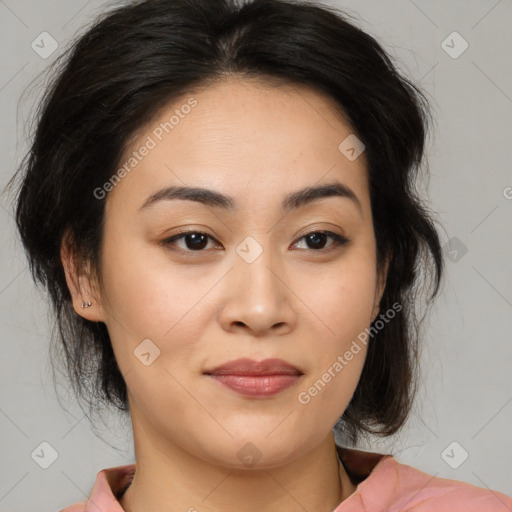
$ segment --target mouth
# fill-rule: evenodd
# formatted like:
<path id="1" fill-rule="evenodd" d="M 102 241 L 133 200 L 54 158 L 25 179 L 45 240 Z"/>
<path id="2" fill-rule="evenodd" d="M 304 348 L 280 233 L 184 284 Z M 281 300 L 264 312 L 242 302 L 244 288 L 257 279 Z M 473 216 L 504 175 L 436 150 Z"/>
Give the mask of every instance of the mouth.
<path id="1" fill-rule="evenodd" d="M 304 374 L 301 370 L 281 359 L 267 359 L 259 362 L 248 359 L 239 359 L 227 363 L 203 373 L 236 393 L 248 396 L 255 397 L 267 397 L 275 395 L 296 384 Z"/>

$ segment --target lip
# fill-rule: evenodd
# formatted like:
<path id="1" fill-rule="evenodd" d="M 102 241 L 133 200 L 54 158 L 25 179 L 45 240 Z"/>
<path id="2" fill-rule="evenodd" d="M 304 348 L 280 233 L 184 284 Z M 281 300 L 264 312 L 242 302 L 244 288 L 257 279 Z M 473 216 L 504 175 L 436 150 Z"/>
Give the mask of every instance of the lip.
<path id="1" fill-rule="evenodd" d="M 205 372 L 206 374 L 217 375 L 240 375 L 257 376 L 280 375 L 301 375 L 302 373 L 299 369 L 284 360 L 275 358 L 256 361 L 246 358 L 234 360 L 221 365 L 211 370 Z"/>
<path id="2" fill-rule="evenodd" d="M 231 361 L 215 368 L 210 371 L 206 371 L 205 375 L 209 376 L 230 389 L 240 394 L 255 397 L 263 397 L 272 396 L 296 384 L 303 374 L 299 369 L 287 362 L 281 359 L 267 359 L 260 361 L 256 361 L 245 358 Z"/>

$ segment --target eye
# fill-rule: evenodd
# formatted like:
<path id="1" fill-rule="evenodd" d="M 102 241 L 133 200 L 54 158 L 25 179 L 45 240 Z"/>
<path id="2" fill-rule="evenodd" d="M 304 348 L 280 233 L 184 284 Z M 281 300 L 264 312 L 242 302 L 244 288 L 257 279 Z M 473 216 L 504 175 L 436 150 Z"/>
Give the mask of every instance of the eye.
<path id="1" fill-rule="evenodd" d="M 317 252 L 322 251 L 328 251 L 336 248 L 340 246 L 346 245 L 351 242 L 349 239 L 343 236 L 333 232 L 329 231 L 313 231 L 298 239 L 301 240 L 305 240 L 311 247 L 306 248 L 306 250 L 312 250 Z M 325 243 L 328 238 L 330 238 L 334 241 L 331 245 L 325 248 Z"/>
<path id="2" fill-rule="evenodd" d="M 214 238 L 204 232 L 196 231 L 184 231 L 174 235 L 162 241 L 160 245 L 169 246 L 173 245 L 186 252 L 201 252 L 208 247 L 208 241 L 211 240 L 217 242 Z M 307 247 L 306 250 L 311 250 L 316 252 L 332 250 L 340 246 L 347 245 L 351 240 L 339 234 L 329 231 L 313 231 L 299 238 L 299 241 L 304 240 L 311 247 Z M 334 241 L 332 244 L 325 249 L 326 240 L 330 238 Z M 177 242 L 184 241 L 184 246 L 177 245 Z M 297 241 L 294 245 L 298 245 Z"/>
<path id="3" fill-rule="evenodd" d="M 178 248 L 190 252 L 201 252 L 208 244 L 208 239 L 213 240 L 215 239 L 206 233 L 198 231 L 184 231 L 162 241 L 161 244 L 165 246 L 170 245 L 178 245 L 174 242 L 179 241 L 184 241 L 185 248 L 184 246 Z"/>

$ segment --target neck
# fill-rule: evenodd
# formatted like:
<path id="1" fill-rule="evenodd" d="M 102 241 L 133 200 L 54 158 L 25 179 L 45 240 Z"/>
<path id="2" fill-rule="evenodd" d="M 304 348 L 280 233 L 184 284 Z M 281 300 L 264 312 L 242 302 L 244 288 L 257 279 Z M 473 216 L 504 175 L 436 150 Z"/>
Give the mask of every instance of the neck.
<path id="1" fill-rule="evenodd" d="M 331 512 L 356 490 L 345 470 L 338 460 L 332 431 L 315 447 L 281 466 L 268 469 L 233 469 L 209 463 L 192 455 L 167 439 L 163 440 L 134 421 L 134 432 L 136 463 L 136 471 L 133 481 L 119 501 L 125 512 L 140 512 L 146 510 L 162 512 L 181 512 L 185 511 L 238 512 L 242 507 L 245 512 L 268 512 L 278 510 L 289 512 L 302 512 L 307 509 L 322 512 Z"/>

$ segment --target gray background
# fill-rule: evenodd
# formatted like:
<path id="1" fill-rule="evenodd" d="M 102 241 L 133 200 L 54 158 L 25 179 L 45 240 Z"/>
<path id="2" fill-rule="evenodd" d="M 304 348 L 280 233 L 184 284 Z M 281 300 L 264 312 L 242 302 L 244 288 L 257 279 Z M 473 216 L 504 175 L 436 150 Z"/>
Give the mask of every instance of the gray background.
<path id="1" fill-rule="evenodd" d="M 512 382 L 510 366 L 512 355 L 512 258 L 512 157 L 512 4 L 510 0 L 461 0 L 447 2 L 428 0 L 344 1 L 328 2 L 358 17 L 360 26 L 374 36 L 399 63 L 399 68 L 423 87 L 430 99 L 437 122 L 428 150 L 431 178 L 425 186 L 432 206 L 443 226 L 442 243 L 448 246 L 446 285 L 424 327 L 423 381 L 414 412 L 401 434 L 385 441 L 375 441 L 361 448 L 377 451 L 392 451 L 398 460 L 436 476 L 461 480 L 512 495 L 511 463 L 512 447 Z M 99 424 L 96 437 L 81 409 L 75 404 L 64 379 L 57 381 L 62 407 L 55 394 L 47 349 L 52 327 L 44 295 L 32 284 L 23 252 L 15 234 L 9 199 L 2 195 L 0 206 L 1 259 L 0 278 L 1 379 L 0 414 L 0 511 L 19 512 L 29 510 L 53 511 L 87 498 L 99 469 L 134 462 L 130 427 L 112 417 L 106 425 Z M 42 90 L 36 87 L 19 100 L 22 91 L 108 3 L 97 0 L 0 0 L 1 76 L 0 80 L 2 173 L 0 186 L 4 186 L 26 150 L 27 119 Z M 60 44 L 52 55 L 43 60 L 30 45 L 45 30 Z M 47 441 L 59 455 L 49 469 L 42 469 L 30 455 Z M 450 36 L 456 30 L 470 46 L 455 59 L 446 52 L 446 43 L 458 50 L 461 42 Z M 460 465 L 465 450 L 469 457 Z"/>

